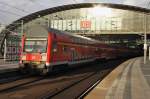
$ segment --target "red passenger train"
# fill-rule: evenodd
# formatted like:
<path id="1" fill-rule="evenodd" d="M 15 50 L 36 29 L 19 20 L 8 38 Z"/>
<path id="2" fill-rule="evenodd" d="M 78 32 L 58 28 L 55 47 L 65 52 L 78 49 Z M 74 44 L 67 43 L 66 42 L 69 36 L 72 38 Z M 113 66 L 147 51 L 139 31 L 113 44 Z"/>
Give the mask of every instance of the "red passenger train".
<path id="1" fill-rule="evenodd" d="M 39 73 L 46 73 L 49 71 L 53 70 L 54 67 L 59 66 L 57 67 L 64 65 L 72 66 L 73 64 L 77 64 L 82 63 L 91 62 L 97 59 L 113 59 L 119 57 L 126 57 L 136 52 L 130 49 L 115 47 L 104 44 L 99 41 L 89 38 L 60 31 L 53 29 L 47 28 L 43 26 L 32 26 L 34 27 L 30 27 L 26 33 L 22 38 L 22 50 L 20 60 L 20 66 L 21 70 L 25 71 L 28 70 L 37 70 L 41 72 Z"/>

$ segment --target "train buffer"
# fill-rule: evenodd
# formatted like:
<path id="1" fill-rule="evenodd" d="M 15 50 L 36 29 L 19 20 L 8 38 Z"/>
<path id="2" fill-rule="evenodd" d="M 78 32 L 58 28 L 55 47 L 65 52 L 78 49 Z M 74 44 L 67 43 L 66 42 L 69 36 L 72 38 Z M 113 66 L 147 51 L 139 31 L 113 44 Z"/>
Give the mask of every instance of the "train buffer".
<path id="1" fill-rule="evenodd" d="M 109 74 L 93 89 L 85 98 L 86 99 L 149 99 L 150 97 L 150 61 L 146 61 L 148 62 L 145 64 L 143 62 L 143 57 L 137 57 L 139 58 L 134 58 L 129 60 L 125 62 L 120 65 Z"/>

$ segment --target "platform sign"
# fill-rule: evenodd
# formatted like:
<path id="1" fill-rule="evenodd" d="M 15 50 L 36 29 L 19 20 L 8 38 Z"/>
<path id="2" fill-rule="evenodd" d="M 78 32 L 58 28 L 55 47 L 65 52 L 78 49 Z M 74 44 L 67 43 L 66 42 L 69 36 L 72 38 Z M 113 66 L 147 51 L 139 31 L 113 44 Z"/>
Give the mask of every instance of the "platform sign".
<path id="1" fill-rule="evenodd" d="M 80 21 L 80 27 L 83 28 L 91 28 L 91 21 L 87 20 L 83 20 L 85 21 Z"/>

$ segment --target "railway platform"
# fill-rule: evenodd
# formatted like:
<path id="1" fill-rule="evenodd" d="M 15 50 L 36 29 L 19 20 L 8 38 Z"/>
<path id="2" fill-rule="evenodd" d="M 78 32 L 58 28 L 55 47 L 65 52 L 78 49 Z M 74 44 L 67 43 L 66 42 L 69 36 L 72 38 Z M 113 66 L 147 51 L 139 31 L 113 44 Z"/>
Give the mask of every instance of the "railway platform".
<path id="1" fill-rule="evenodd" d="M 139 58 L 134 58 L 127 61 L 123 63 L 116 68 L 109 74 L 86 96 L 85 99 L 149 99 L 150 97 L 150 61 L 146 61 L 148 62 L 145 64 L 143 62 L 143 57 L 137 57 Z"/>
<path id="2" fill-rule="evenodd" d="M 5 61 L 2 59 L 0 59 L 0 73 L 3 73 L 13 71 L 17 69 L 18 67 L 18 62 L 16 61 L 11 62 L 13 61 Z"/>

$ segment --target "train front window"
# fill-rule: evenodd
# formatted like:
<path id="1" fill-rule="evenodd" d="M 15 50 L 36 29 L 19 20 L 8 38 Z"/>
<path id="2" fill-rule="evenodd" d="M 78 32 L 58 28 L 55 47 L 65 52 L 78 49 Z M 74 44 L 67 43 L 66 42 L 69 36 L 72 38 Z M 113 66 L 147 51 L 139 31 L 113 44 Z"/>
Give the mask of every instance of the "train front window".
<path id="1" fill-rule="evenodd" d="M 24 51 L 27 52 L 38 52 L 42 53 L 46 52 L 46 48 L 47 42 L 46 40 L 27 40 L 25 41 L 25 45 L 24 49 L 25 47 Z"/>

